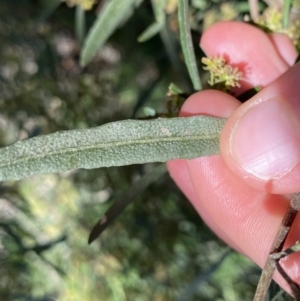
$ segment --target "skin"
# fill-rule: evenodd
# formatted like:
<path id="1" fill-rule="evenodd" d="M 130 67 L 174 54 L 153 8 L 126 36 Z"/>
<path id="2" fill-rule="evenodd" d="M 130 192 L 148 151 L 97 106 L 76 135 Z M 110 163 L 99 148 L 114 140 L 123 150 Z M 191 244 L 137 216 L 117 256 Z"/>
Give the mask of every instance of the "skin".
<path id="1" fill-rule="evenodd" d="M 203 219 L 218 236 L 238 251 L 244 254 L 263 267 L 277 231 L 287 208 L 291 194 L 300 190 L 300 64 L 293 66 L 297 55 L 291 42 L 286 36 L 277 34 L 269 35 L 250 25 L 236 22 L 221 22 L 210 27 L 202 36 L 200 45 L 208 57 L 223 56 L 231 65 L 239 67 L 244 74 L 241 88 L 233 90 L 237 95 L 254 86 L 263 86 L 263 90 L 243 104 L 233 97 L 218 91 L 209 90 L 198 92 L 189 97 L 183 106 L 180 115 L 189 116 L 202 114 L 228 118 L 221 135 L 221 155 L 187 160 L 174 160 L 166 163 L 171 176 L 193 205 Z M 294 281 L 300 284 L 300 253 L 289 255 L 281 261 L 282 266 Z M 290 246 L 300 239 L 300 219 L 298 215 L 284 247 Z M 285 290 L 289 291 L 288 286 L 278 273 L 273 277 Z"/>

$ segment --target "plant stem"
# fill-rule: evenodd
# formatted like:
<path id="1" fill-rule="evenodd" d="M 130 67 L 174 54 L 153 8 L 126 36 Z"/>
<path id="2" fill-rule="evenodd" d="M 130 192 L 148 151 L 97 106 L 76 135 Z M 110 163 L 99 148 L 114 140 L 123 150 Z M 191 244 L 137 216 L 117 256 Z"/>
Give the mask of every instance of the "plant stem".
<path id="1" fill-rule="evenodd" d="M 276 268 L 276 261 L 270 256 L 274 253 L 277 253 L 281 251 L 286 240 L 287 236 L 296 217 L 297 213 L 300 208 L 300 193 L 295 193 L 292 198 L 289 206 L 282 221 L 279 229 L 274 240 L 270 253 L 261 275 L 256 291 L 253 301 L 261 301 L 265 300 L 266 295 L 271 282 L 273 274 Z"/>
<path id="2" fill-rule="evenodd" d="M 85 25 L 85 12 L 81 6 L 82 5 L 78 5 L 76 6 L 75 19 L 75 30 L 77 38 L 81 46 L 83 44 L 85 35 L 85 30 L 86 32 Z"/>
<path id="3" fill-rule="evenodd" d="M 253 21 L 257 21 L 259 17 L 259 9 L 258 0 L 248 0 L 250 9 L 250 14 L 251 18 Z"/>
<path id="4" fill-rule="evenodd" d="M 183 53 L 186 66 L 187 66 L 188 72 L 192 82 L 194 90 L 197 91 L 202 90 L 202 86 L 199 74 L 196 60 L 192 40 L 191 31 L 190 29 L 189 2 L 185 0 L 178 0 L 178 19 L 180 35 L 180 41 Z"/>
<path id="5" fill-rule="evenodd" d="M 290 13 L 292 1 L 290 0 L 284 0 L 283 17 L 283 28 L 287 28 L 289 25 Z"/>

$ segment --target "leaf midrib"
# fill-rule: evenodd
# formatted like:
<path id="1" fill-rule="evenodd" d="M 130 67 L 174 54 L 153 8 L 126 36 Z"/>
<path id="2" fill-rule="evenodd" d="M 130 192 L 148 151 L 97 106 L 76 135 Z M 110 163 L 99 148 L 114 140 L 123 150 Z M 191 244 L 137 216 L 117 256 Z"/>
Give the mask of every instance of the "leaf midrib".
<path id="1" fill-rule="evenodd" d="M 142 139 L 130 141 L 119 141 L 121 142 L 116 141 L 100 144 L 84 146 L 63 148 L 58 151 L 47 152 L 46 154 L 40 154 L 42 155 L 36 154 L 30 155 L 16 159 L 9 163 L 0 164 L 0 168 L 17 165 L 23 162 L 28 161 L 45 158 L 50 156 L 70 154 L 80 151 L 109 148 L 115 146 L 115 147 L 122 146 L 131 146 L 140 144 L 144 145 L 157 142 L 170 142 L 187 141 L 191 140 L 195 141 L 202 140 L 214 140 L 219 139 L 219 132 L 214 134 L 204 135 L 198 135 L 178 137 L 170 137 L 152 138 Z"/>

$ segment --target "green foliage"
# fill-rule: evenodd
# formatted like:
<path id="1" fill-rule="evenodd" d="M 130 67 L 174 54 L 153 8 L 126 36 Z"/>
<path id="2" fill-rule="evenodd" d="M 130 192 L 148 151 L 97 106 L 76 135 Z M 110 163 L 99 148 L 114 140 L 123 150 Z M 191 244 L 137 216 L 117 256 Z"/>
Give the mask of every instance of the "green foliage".
<path id="1" fill-rule="evenodd" d="M 165 162 L 172 159 L 190 159 L 202 156 L 213 155 L 219 153 L 219 135 L 226 120 L 205 116 L 194 117 L 165 119 L 161 118 L 149 121 L 141 121 L 129 120 L 111 123 L 95 128 L 61 132 L 42 136 L 18 142 L 5 148 L 0 149 L 0 180 L 17 180 L 31 175 L 61 172 L 72 169 L 83 168 L 89 169 L 103 167 L 118 166 L 156 162 Z"/>
<path id="2" fill-rule="evenodd" d="M 77 38 L 80 44 L 82 45 L 84 40 L 86 28 L 85 30 L 85 12 L 79 4 L 76 8 L 75 21 L 75 30 Z"/>
<path id="3" fill-rule="evenodd" d="M 266 30 L 268 30 L 272 32 L 283 33 L 289 36 L 296 48 L 299 53 L 300 46 L 300 22 L 298 17 L 299 11 L 295 6 L 292 10 L 291 1 L 287 0 L 283 2 L 285 3 L 284 7 L 272 6 L 268 7 L 256 22 Z"/>
<path id="4" fill-rule="evenodd" d="M 142 0 L 130 0 L 122 1 L 116 0 L 112 0 L 107 2 L 99 15 L 98 15 L 97 20 L 93 25 L 88 34 L 85 41 L 81 55 L 80 61 L 82 66 L 84 66 L 88 64 L 96 53 L 98 49 L 102 47 L 109 37 L 119 25 L 123 23 L 133 11 L 134 7 L 135 7 L 141 4 Z"/>
<path id="5" fill-rule="evenodd" d="M 165 6 L 166 8 L 166 0 L 153 0 L 151 1 L 156 21 L 150 25 L 138 38 L 139 43 L 140 42 L 144 42 L 156 35 L 157 33 L 161 32 L 165 25 L 166 21 Z"/>
<path id="6" fill-rule="evenodd" d="M 193 46 L 192 41 L 189 19 L 189 6 L 188 1 L 182 0 L 178 0 L 178 20 L 180 32 L 180 37 L 181 45 L 185 61 L 186 66 L 193 84 L 193 87 L 195 91 L 203 89 L 202 88 L 197 65 Z"/>
<path id="7" fill-rule="evenodd" d="M 71 172 L 32 177 L 15 182 L 0 183 L 0 260 L 0 300 L 7 300 L 141 300 L 183 300 L 188 295 L 190 300 L 250 300 L 257 282 L 259 270 L 246 258 L 233 252 L 224 257 L 227 248 L 203 223 L 196 212 L 171 180 L 165 174 L 165 167 L 152 164 L 75 171 Z M 188 43 L 187 53 L 192 53 L 193 44 L 198 43 L 199 35 L 210 19 L 209 14 L 214 11 L 225 11 L 222 1 L 193 0 L 188 10 L 181 10 L 184 22 L 178 23 L 176 7 L 177 1 L 169 0 L 163 8 L 161 1 L 153 1 L 152 9 L 147 1 L 102 1 L 89 12 L 84 12 L 78 7 L 71 9 L 57 1 L 5 0 L 0 3 L 0 31 L 3 35 L 0 56 L 0 144 L 4 147 L 20 140 L 50 133 L 78 129 L 70 132 L 25 140 L 6 150 L 15 150 L 17 146 L 31 144 L 30 155 L 43 151 L 42 141 L 51 137 L 67 137 L 66 141 L 51 140 L 48 146 L 62 146 L 72 142 L 74 133 L 79 134 L 77 147 L 89 139 L 92 144 L 101 138 L 86 135 L 96 130 L 87 129 L 107 123 L 139 125 L 144 121 L 118 122 L 134 115 L 140 116 L 145 104 L 157 112 L 166 112 L 165 95 L 170 82 L 175 82 L 180 88 L 172 86 L 167 115 L 176 115 L 189 87 L 179 45 L 179 25 L 181 29 L 183 46 Z M 104 215 L 111 217 L 119 216 L 91 246 L 87 246 L 87 238 L 93 225 Z M 144 125 L 167 123 L 169 131 L 181 130 L 181 137 L 187 123 L 195 120 L 194 129 L 201 118 L 148 121 Z M 237 2 L 227 3 L 238 18 L 243 19 Z M 189 56 L 187 65 L 193 65 L 195 73 L 199 61 Z M 146 39 L 153 37 L 141 45 L 136 41 L 143 31 Z M 184 33 L 189 34 L 189 23 L 194 31 L 187 41 Z M 67 161 L 59 161 L 56 168 L 62 168 Z M 9 151 L 6 155 L 11 159 L 16 153 Z M 219 120 L 217 129 L 218 134 L 223 121 Z M 151 155 L 147 147 L 144 158 Z M 86 67 L 81 68 L 78 57 Z M 79 49 L 83 38 L 86 44 Z M 118 134 L 113 131 L 108 139 Z M 216 151 L 217 139 L 212 144 Z M 85 25 L 89 33 L 85 38 Z M 38 141 L 36 145 L 31 145 L 32 141 Z M 80 1 L 70 1 L 76 5 Z M 167 148 L 166 153 L 174 150 Z"/>

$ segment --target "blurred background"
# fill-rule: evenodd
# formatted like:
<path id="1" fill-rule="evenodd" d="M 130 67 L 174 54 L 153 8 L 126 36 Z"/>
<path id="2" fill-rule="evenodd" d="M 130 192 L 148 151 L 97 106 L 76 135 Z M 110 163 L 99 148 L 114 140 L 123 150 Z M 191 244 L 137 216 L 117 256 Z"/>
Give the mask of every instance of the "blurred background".
<path id="1" fill-rule="evenodd" d="M 232 251 L 210 231 L 166 173 L 161 176 L 133 200 L 132 204 L 110 225 L 96 241 L 88 246 L 87 239 L 93 226 L 112 204 L 146 174 L 153 170 L 157 164 L 87 170 L 77 170 L 65 173 L 31 177 L 20 181 L 0 183 L 0 301 L 18 300 L 45 301 L 51 300 L 80 301 L 105 300 L 109 301 L 228 300 L 251 300 L 261 271 L 245 257 Z M 167 22 L 165 34 L 156 35 L 143 43 L 138 42 L 138 37 L 154 20 L 151 2 L 144 0 L 121 25 L 98 52 L 91 63 L 83 68 L 79 63 L 82 36 L 76 30 L 76 1 L 61 2 L 57 0 L 0 0 L 0 146 L 6 146 L 18 140 L 58 131 L 98 126 L 112 121 L 141 117 L 146 106 L 161 112 L 165 112 L 168 87 L 172 81 L 189 93 L 192 89 L 182 57 L 178 38 L 177 1 L 166 1 Z M 248 1 L 194 0 L 191 4 L 191 22 L 194 44 L 198 44 L 201 34 L 206 27 L 219 20 L 237 19 L 242 20 L 249 12 Z M 85 12 L 86 30 L 90 28 L 106 1 L 101 0 Z M 196 46 L 195 52 L 200 65 L 202 53 Z"/>

